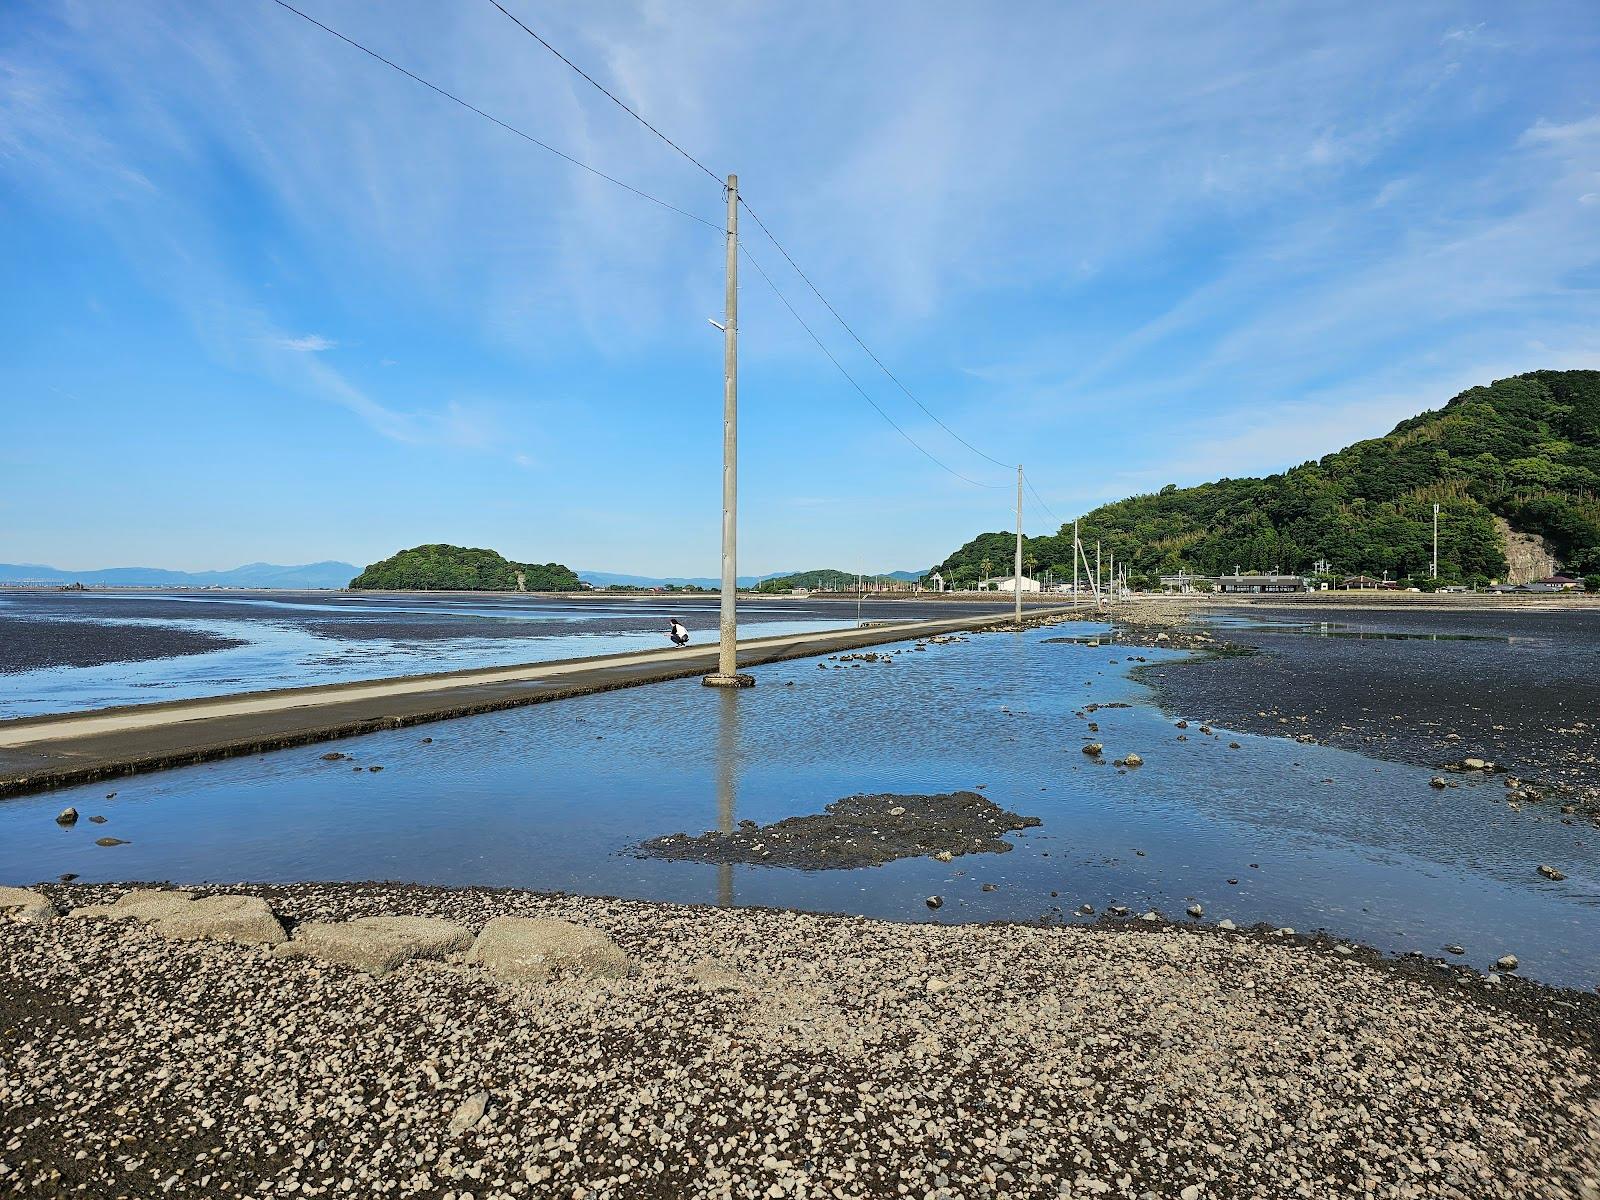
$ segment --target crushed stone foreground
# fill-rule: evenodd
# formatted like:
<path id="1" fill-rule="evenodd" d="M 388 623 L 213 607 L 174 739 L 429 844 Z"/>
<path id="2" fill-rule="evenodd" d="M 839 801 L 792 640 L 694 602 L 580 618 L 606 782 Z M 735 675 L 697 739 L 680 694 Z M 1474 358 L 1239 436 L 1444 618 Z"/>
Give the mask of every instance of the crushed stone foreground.
<path id="1" fill-rule="evenodd" d="M 395 885 L 299 885 L 194 890 L 261 897 L 294 938 L 313 925 L 388 915 L 447 922 L 474 936 L 497 921 L 476 957 L 457 934 L 421 940 L 442 957 L 383 963 L 379 974 L 256 944 L 162 935 L 158 921 L 201 901 L 138 901 L 148 918 L 0 922 L 0 1196 L 127 1196 L 714 1197 L 1118 1197 L 1165 1200 L 1306 1196 L 1600 1198 L 1600 1029 L 1592 1004 L 1522 983 L 1486 991 L 1291 941 L 1139 923 L 1123 929 L 905 924 L 795 913 Z M 48 888 L 60 909 L 116 901 L 121 887 Z"/>

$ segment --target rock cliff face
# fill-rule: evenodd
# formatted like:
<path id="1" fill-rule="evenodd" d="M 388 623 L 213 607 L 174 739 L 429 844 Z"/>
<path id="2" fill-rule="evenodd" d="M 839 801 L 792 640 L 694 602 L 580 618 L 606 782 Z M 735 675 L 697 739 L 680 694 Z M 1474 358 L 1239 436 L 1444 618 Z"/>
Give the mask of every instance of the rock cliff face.
<path id="1" fill-rule="evenodd" d="M 1517 531 L 1503 518 L 1495 517 L 1495 523 L 1504 544 L 1508 570 L 1506 582 L 1518 584 L 1543 578 L 1556 572 L 1560 565 L 1541 536 Z"/>

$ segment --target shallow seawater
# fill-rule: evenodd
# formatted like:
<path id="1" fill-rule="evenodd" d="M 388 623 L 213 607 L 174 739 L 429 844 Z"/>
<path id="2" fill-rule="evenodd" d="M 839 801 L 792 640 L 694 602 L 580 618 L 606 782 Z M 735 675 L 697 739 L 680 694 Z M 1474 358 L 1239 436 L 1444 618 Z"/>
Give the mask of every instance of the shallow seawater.
<path id="1" fill-rule="evenodd" d="M 1127 648 L 1053 642 L 1048 629 L 900 651 L 890 664 L 800 660 L 756 669 L 757 688 L 735 693 L 672 682 L 0 802 L 0 883 L 36 882 L 74 871 L 85 880 L 264 881 L 377 879 L 512 886 L 692 902 L 784 906 L 915 920 L 1071 919 L 1079 904 L 1155 907 L 1176 918 L 1198 900 L 1206 918 L 1326 930 L 1391 950 L 1433 953 L 1457 941 L 1480 969 L 1511 951 L 1529 976 L 1588 989 L 1600 981 L 1600 851 L 1594 829 L 1565 825 L 1546 811 L 1508 811 L 1493 780 L 1436 792 L 1425 769 L 1277 738 L 1198 733 L 1198 710 L 1184 740 L 1130 677 Z M 1043 826 L 1012 835 L 1013 852 L 836 872 L 643 860 L 630 849 L 645 838 L 812 812 L 851 792 L 930 792 L 977 786 L 1003 807 L 1042 818 Z M 1080 753 L 1094 719 L 1106 761 L 1137 750 L 1146 765 L 1123 774 Z M 58 829 L 52 817 L 70 803 L 84 816 L 74 829 Z M 1534 874 L 1537 863 L 1557 864 L 1568 878 L 1556 884 Z M 1087 702 L 1134 704 L 1075 717 Z M 322 762 L 330 748 L 354 755 L 355 762 Z M 1175 651 L 1137 650 L 1152 662 L 1181 656 Z M 95 847 L 104 834 L 129 839 L 127 846 Z M 936 893 L 946 902 L 936 914 L 923 901 Z"/>
<path id="2" fill-rule="evenodd" d="M 566 603 L 535 598 L 394 597 L 339 594 L 322 603 L 303 593 L 292 600 L 207 593 L 0 593 L 0 719 L 260 690 L 611 654 L 663 647 L 668 619 L 676 614 L 689 625 L 691 645 L 716 641 L 717 608 L 714 596 L 697 603 L 654 604 L 648 601 Z M 59 651 L 74 639 L 94 633 L 110 648 L 138 634 L 155 638 L 185 632 L 241 642 L 199 653 L 172 653 L 137 661 L 99 661 L 84 665 L 8 671 L 4 643 L 30 651 L 28 662 L 66 658 Z M 769 603 L 741 613 L 741 636 L 777 636 L 854 625 L 855 610 L 848 604 L 827 615 L 803 607 Z"/>

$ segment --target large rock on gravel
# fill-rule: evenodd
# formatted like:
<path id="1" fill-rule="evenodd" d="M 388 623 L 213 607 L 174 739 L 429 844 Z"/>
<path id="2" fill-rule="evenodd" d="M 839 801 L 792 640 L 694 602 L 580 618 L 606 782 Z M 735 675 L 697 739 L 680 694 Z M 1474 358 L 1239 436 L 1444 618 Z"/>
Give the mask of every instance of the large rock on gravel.
<path id="1" fill-rule="evenodd" d="M 496 974 L 521 981 L 544 982 L 555 970 L 570 971 L 592 978 L 621 978 L 631 971 L 631 961 L 610 937 L 601 931 L 562 920 L 508 916 L 490 919 L 467 954 L 468 961 L 479 964 Z"/>
<path id="2" fill-rule="evenodd" d="M 258 897 L 222 894 L 198 898 L 155 922 L 156 931 L 169 938 L 197 940 L 217 940 L 259 945 L 278 945 L 288 941 L 288 935 L 265 901 Z"/>
<path id="3" fill-rule="evenodd" d="M 55 909 L 45 895 L 25 888 L 0 886 L 0 919 L 8 919 L 17 923 L 32 925 L 48 922 L 56 915 Z"/>
<path id="4" fill-rule="evenodd" d="M 194 902 L 195 898 L 191 892 L 153 889 L 136 889 L 125 894 L 112 904 L 89 905 L 73 909 L 68 915 L 73 918 L 103 917 L 113 919 L 137 918 L 148 921 L 158 920 L 178 913 Z"/>
<path id="5" fill-rule="evenodd" d="M 359 968 L 379 977 L 414 959 L 440 959 L 446 954 L 467 948 L 473 942 L 469 930 L 443 919 L 411 916 L 360 917 L 346 922 L 308 922 L 297 927 L 291 940 L 276 951 L 284 956 L 313 957 L 327 962 Z"/>

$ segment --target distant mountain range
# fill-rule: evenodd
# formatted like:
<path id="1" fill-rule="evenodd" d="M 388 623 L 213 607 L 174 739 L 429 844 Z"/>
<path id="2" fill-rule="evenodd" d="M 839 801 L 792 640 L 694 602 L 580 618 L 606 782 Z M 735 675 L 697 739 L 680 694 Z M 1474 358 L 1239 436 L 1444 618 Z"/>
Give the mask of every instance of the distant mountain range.
<path id="1" fill-rule="evenodd" d="M 328 561 L 292 566 L 253 562 L 230 570 L 189 572 L 149 567 L 123 567 L 76 571 L 40 564 L 0 564 L 0 584 L 66 585 L 77 582 L 89 586 L 132 587 L 219 587 L 277 589 L 338 589 L 347 587 L 362 569 L 348 562 Z M 715 590 L 721 581 L 712 577 L 658 577 L 597 571 L 578 571 L 579 578 L 592 586 L 625 585 L 644 587 L 695 585 Z M 751 589 L 764 581 L 796 574 L 792 572 L 776 572 L 758 576 L 739 576 L 739 586 Z M 920 573 L 900 571 L 871 577 L 916 580 Z"/>
<path id="2" fill-rule="evenodd" d="M 0 564 L 0 584 L 64 584 L 81 583 L 87 586 L 144 587 L 221 587 L 277 589 L 332 589 L 345 587 L 360 570 L 352 564 L 338 561 L 322 562 L 290 566 L 265 563 L 250 563 L 230 570 L 190 572 L 144 567 L 123 567 L 81 571 L 66 570 L 41 564 Z"/>

